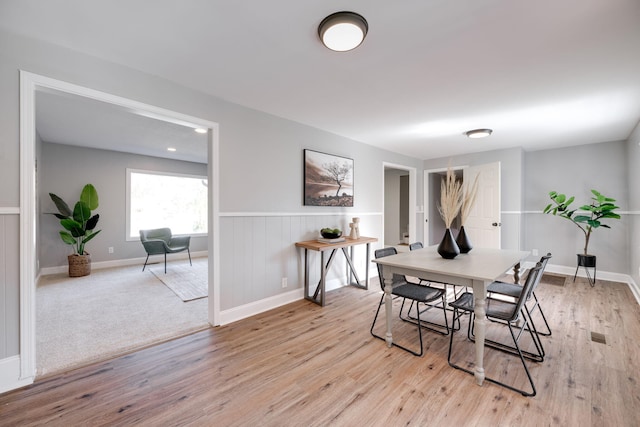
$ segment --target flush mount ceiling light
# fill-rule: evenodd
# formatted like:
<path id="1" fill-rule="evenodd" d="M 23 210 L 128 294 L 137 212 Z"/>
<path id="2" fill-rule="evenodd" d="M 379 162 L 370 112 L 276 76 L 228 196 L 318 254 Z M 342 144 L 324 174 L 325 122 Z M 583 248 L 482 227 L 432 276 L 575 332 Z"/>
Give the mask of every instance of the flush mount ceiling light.
<path id="1" fill-rule="evenodd" d="M 203 134 L 207 133 L 207 129 L 201 128 L 197 128 L 196 127 L 195 132 L 202 134 Z"/>
<path id="2" fill-rule="evenodd" d="M 318 28 L 318 33 L 321 40 L 324 45 L 331 50 L 340 52 L 352 50 L 360 45 L 366 36 L 368 29 L 368 22 L 360 15 L 353 12 L 341 11 L 343 12 L 337 12 L 326 17 L 320 24 Z"/>
<path id="3" fill-rule="evenodd" d="M 470 138 L 482 138 L 490 136 L 492 133 L 492 129 L 476 129 L 474 130 L 470 130 L 464 133 Z"/>
<path id="4" fill-rule="evenodd" d="M 171 152 L 175 152 L 177 151 L 176 148 L 170 147 L 169 148 L 168 146 L 167 151 Z"/>

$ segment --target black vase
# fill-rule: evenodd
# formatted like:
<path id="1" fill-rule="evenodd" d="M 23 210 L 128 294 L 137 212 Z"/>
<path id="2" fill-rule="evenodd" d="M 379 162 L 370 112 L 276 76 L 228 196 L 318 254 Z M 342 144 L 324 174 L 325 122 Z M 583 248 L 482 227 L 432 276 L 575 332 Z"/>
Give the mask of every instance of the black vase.
<path id="1" fill-rule="evenodd" d="M 453 259 L 461 252 L 452 234 L 450 229 L 447 228 L 444 235 L 442 240 L 437 249 L 438 253 L 445 259 Z"/>
<path id="2" fill-rule="evenodd" d="M 468 253 L 473 247 L 471 243 L 467 234 L 466 234 L 464 226 L 461 226 L 456 239 L 456 242 L 460 250 L 460 253 Z"/>

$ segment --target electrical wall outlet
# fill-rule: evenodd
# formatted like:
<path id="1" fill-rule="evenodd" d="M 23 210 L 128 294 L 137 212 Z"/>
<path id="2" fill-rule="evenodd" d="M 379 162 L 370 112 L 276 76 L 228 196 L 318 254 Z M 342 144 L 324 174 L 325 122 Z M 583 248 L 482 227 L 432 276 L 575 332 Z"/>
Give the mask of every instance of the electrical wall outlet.
<path id="1" fill-rule="evenodd" d="M 287 277 L 283 277 L 281 283 L 282 288 L 287 288 L 288 284 Z"/>
<path id="2" fill-rule="evenodd" d="M 532 249 L 532 255 L 534 256 L 538 256 L 538 249 Z"/>
<path id="3" fill-rule="evenodd" d="M 112 247 L 108 247 L 108 252 L 109 254 L 113 254 L 114 252 L 114 248 Z"/>

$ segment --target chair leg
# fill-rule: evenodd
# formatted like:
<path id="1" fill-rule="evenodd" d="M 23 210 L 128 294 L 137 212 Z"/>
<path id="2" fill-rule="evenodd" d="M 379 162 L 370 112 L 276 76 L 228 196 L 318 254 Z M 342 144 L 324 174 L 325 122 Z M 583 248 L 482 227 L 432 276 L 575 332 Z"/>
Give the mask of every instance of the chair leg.
<path id="1" fill-rule="evenodd" d="M 166 263 L 167 255 L 165 251 L 164 256 L 164 271 L 165 275 L 166 273 L 167 261 Z"/>
<path id="2" fill-rule="evenodd" d="M 412 350 L 406 347 L 393 342 L 392 345 L 408 352 L 414 355 L 419 357 L 423 355 L 423 344 L 421 330 L 422 326 L 419 319 L 419 311 L 418 313 L 418 329 L 420 345 L 420 351 L 418 352 Z M 370 331 L 371 335 L 376 338 L 386 341 L 384 337 L 374 334 L 374 328 L 380 311 L 380 307 L 383 305 L 384 301 L 385 294 L 383 293 L 379 302 L 373 322 Z M 402 307 L 404 305 L 405 298 L 403 299 Z"/>
<path id="3" fill-rule="evenodd" d="M 543 312 L 536 295 L 535 292 L 531 294 L 534 297 L 535 303 L 531 311 L 531 314 L 537 308 L 544 322 L 546 328 L 546 332 L 544 332 L 538 331 L 538 334 L 544 336 L 551 336 L 552 334 L 549 324 Z"/>
<path id="4" fill-rule="evenodd" d="M 423 320 L 421 322 L 424 328 L 439 334 L 442 335 L 448 335 L 450 330 L 448 324 L 446 305 L 446 300 L 443 294 L 441 303 L 434 304 L 426 303 L 422 303 L 427 307 L 423 309 L 418 313 L 422 314 L 432 309 L 442 309 L 444 316 L 444 325 L 434 322 Z M 402 310 L 400 314 L 400 319 L 406 322 L 413 323 L 419 319 L 410 315 L 410 311 L 414 304 L 419 305 L 417 301 L 412 301 L 410 306 L 407 312 L 407 317 L 405 318 L 402 317 Z M 436 326 L 440 328 L 444 328 L 444 331 L 427 326 L 425 325 L 431 325 Z M 442 308 L 438 305 L 442 303 Z M 403 303 L 404 306 L 404 300 Z"/>
<path id="5" fill-rule="evenodd" d="M 537 351 L 540 356 L 540 361 L 543 361 L 545 355 L 546 355 L 540 335 L 532 319 L 531 314 L 525 305 L 525 310 L 528 317 L 528 322 L 531 323 L 531 327 L 527 329 L 533 341 Z"/>
<path id="6" fill-rule="evenodd" d="M 532 392 L 528 392 L 517 388 L 511 385 L 501 382 L 489 377 L 485 377 L 486 381 L 502 386 L 513 391 L 519 392 L 524 396 L 529 396 L 527 397 L 535 396 L 537 392 L 532 378 L 526 364 L 525 358 L 518 345 L 515 333 L 513 332 L 512 325 L 508 322 L 508 326 L 517 351 L 532 389 Z M 450 342 L 448 354 L 448 364 L 452 367 L 472 375 L 476 375 L 473 371 L 462 367 L 451 362 L 451 358 L 453 343 L 453 330 L 450 337 Z M 460 317 L 459 310 L 454 309 L 454 321 Z M 473 322 L 473 316 L 470 316 L 469 322 Z"/>
<path id="7" fill-rule="evenodd" d="M 467 372 L 472 373 L 471 371 L 462 368 L 456 365 L 451 362 L 451 358 L 453 343 L 453 337 L 455 330 L 452 330 L 451 334 L 450 335 L 450 343 L 448 353 L 448 364 L 453 367 L 457 369 L 460 369 Z M 452 324 L 454 324 L 456 320 L 460 323 L 460 318 L 462 315 L 457 308 L 453 308 L 453 313 Z"/>
<path id="8" fill-rule="evenodd" d="M 524 369 L 530 383 L 532 389 L 532 393 L 525 392 L 512 386 L 490 379 L 488 380 L 490 381 L 508 388 L 514 391 L 520 392 L 524 396 L 535 396 L 537 392 L 532 378 L 526 364 L 523 354 L 520 349 L 514 333 L 511 324 L 509 324 L 510 333 L 514 341 L 515 346 L 517 350 Z"/>
<path id="9" fill-rule="evenodd" d="M 191 249 L 187 248 L 189 257 L 190 266 L 192 266 L 192 262 L 190 254 L 190 250 Z"/>
<path id="10" fill-rule="evenodd" d="M 149 254 L 148 253 L 144 264 L 143 267 L 142 271 L 144 271 L 147 264 L 149 258 Z"/>
<path id="11" fill-rule="evenodd" d="M 375 326 L 380 309 L 384 301 L 384 293 L 383 293 L 379 302 L 375 316 L 372 324 L 370 330 L 371 335 L 378 338 L 383 339 L 382 337 L 375 335 L 373 331 Z"/>
<path id="12" fill-rule="evenodd" d="M 522 333 L 525 331 L 529 332 L 534 345 L 537 352 L 521 351 L 525 358 L 534 362 L 540 363 L 544 361 L 545 351 L 542 343 L 535 327 L 531 319 L 531 315 L 525 306 L 522 312 L 522 317 L 524 321 L 523 325 L 515 327 L 520 331 L 514 338 L 518 343 Z M 515 347 L 505 343 L 485 338 L 485 346 L 510 354 L 517 355 L 518 353 Z M 468 339 L 473 342 L 475 342 L 475 326 L 473 322 L 475 315 L 471 312 L 471 318 L 468 330 Z M 512 327 L 509 322 L 492 320 L 490 319 L 492 322 L 503 325 Z"/>

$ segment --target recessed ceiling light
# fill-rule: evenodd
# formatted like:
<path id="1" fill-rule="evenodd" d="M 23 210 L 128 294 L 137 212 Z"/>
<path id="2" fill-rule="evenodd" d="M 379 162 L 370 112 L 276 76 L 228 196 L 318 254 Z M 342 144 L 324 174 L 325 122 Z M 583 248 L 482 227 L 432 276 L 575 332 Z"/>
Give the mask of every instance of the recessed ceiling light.
<path id="1" fill-rule="evenodd" d="M 318 34 L 323 44 L 331 50 L 342 52 L 351 50 L 357 47 L 361 44 L 368 32 L 368 24 L 364 17 L 356 13 L 352 12 L 342 11 L 330 15 L 323 19 L 318 28 Z"/>
<path id="2" fill-rule="evenodd" d="M 482 138 L 490 136 L 492 133 L 492 129 L 476 129 L 474 130 L 470 130 L 464 133 L 470 138 Z"/>
<path id="3" fill-rule="evenodd" d="M 203 134 L 207 133 L 207 129 L 201 128 L 197 128 L 196 127 L 195 132 L 202 134 Z"/>
<path id="4" fill-rule="evenodd" d="M 170 147 L 169 148 L 168 146 L 167 151 L 173 152 L 177 151 L 176 148 Z"/>

